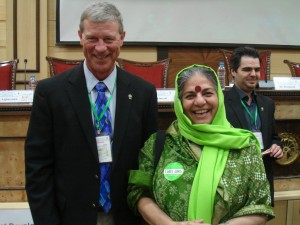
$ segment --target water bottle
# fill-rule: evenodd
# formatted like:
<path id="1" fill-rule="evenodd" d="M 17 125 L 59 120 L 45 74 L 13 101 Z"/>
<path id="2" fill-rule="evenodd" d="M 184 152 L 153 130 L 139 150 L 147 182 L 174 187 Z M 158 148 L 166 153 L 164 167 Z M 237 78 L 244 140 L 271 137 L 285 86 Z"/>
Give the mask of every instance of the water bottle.
<path id="1" fill-rule="evenodd" d="M 34 74 L 31 74 L 30 76 L 29 85 L 29 89 L 34 91 L 37 85 L 37 81 Z"/>
<path id="2" fill-rule="evenodd" d="M 218 77 L 220 82 L 221 89 L 224 90 L 225 90 L 225 79 L 226 71 L 224 66 L 224 62 L 221 62 L 220 61 L 219 66 L 217 70 Z"/>

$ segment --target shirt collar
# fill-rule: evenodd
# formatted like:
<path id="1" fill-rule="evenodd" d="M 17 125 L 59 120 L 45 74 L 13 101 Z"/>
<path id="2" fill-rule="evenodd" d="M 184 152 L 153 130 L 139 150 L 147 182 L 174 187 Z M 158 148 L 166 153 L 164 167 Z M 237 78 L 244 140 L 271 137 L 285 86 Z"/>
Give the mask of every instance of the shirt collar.
<path id="1" fill-rule="evenodd" d="M 239 94 L 241 100 L 243 100 L 243 99 L 247 101 L 248 101 L 248 96 L 239 88 L 235 85 L 233 87 L 235 91 Z M 252 96 L 252 100 L 254 100 L 255 102 L 256 96 L 257 94 L 255 90 L 253 90 L 251 94 Z"/>
<path id="2" fill-rule="evenodd" d="M 86 80 L 88 93 L 92 93 L 91 92 L 94 88 L 96 84 L 100 82 L 95 76 L 92 73 L 88 68 L 86 64 L 86 59 L 83 64 L 84 72 Z M 114 86 L 116 78 L 117 73 L 116 66 L 116 64 L 114 68 L 114 69 L 110 75 L 105 79 L 101 81 L 102 82 L 104 82 L 108 89 L 110 93 L 112 93 Z"/>

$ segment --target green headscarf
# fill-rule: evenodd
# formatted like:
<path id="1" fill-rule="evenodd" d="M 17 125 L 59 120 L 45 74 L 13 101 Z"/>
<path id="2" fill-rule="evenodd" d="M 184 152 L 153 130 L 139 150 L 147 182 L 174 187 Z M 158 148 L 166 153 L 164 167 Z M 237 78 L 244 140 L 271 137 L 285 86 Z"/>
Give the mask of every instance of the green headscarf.
<path id="1" fill-rule="evenodd" d="M 203 146 L 203 148 L 195 176 L 189 200 L 188 216 L 188 220 L 204 219 L 204 222 L 211 224 L 214 206 L 214 201 L 218 184 L 223 173 L 230 149 L 241 149 L 250 145 L 250 139 L 253 138 L 256 142 L 259 151 L 259 144 L 255 136 L 249 131 L 232 127 L 226 118 L 223 93 L 217 76 L 214 70 L 207 66 L 196 64 L 183 69 L 177 74 L 175 84 L 175 93 L 174 108 L 178 121 L 178 125 L 181 135 L 195 143 Z M 193 124 L 189 118 L 184 114 L 181 102 L 178 96 L 178 85 L 177 81 L 181 74 L 185 71 L 196 67 L 205 68 L 211 71 L 217 79 L 218 109 L 211 124 Z"/>

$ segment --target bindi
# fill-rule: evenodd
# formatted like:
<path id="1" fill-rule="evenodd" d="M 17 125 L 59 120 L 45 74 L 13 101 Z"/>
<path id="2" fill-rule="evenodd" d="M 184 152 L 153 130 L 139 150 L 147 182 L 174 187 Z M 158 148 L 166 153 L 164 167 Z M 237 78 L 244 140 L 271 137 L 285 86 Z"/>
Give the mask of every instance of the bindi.
<path id="1" fill-rule="evenodd" d="M 201 87 L 197 85 L 196 87 L 195 85 L 195 91 L 197 92 L 201 92 Z"/>

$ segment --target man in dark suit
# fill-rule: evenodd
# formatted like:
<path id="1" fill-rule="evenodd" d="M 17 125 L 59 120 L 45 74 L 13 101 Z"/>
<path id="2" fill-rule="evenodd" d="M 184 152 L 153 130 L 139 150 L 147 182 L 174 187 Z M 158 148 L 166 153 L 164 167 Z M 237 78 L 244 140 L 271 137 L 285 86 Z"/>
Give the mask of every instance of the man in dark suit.
<path id="1" fill-rule="evenodd" d="M 272 99 L 265 96 L 260 95 L 255 92 L 255 89 L 259 81 L 260 75 L 260 56 L 258 51 L 250 47 L 240 47 L 234 50 L 230 62 L 230 71 L 234 81 L 234 86 L 224 95 L 227 118 L 233 127 L 246 129 L 252 131 L 258 139 L 262 150 L 262 154 L 266 172 L 270 185 L 272 205 L 274 203 L 273 167 L 274 160 L 283 156 L 280 139 L 277 135 L 276 131 L 274 114 L 275 112 L 275 105 Z"/>
<path id="2" fill-rule="evenodd" d="M 126 199 L 127 191 L 128 171 L 138 167 L 138 154 L 146 139 L 157 130 L 157 99 L 156 90 L 154 86 L 138 77 L 122 70 L 115 65 L 115 61 L 119 54 L 125 35 L 120 13 L 115 6 L 107 3 L 94 3 L 84 10 L 81 17 L 80 28 L 78 32 L 85 59 L 84 63 L 74 68 L 48 79 L 40 81 L 35 92 L 30 122 L 25 145 L 26 189 L 29 203 L 35 225 L 132 225 L 139 224 L 138 220 L 128 208 Z M 107 87 L 105 94 L 109 99 L 109 108 L 111 115 L 112 131 L 111 152 L 112 156 L 110 182 L 110 192 L 111 208 L 105 213 L 99 202 L 100 178 L 99 147 L 96 143 L 93 108 L 97 93 L 94 87 L 101 80 Z"/>

